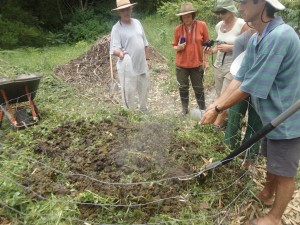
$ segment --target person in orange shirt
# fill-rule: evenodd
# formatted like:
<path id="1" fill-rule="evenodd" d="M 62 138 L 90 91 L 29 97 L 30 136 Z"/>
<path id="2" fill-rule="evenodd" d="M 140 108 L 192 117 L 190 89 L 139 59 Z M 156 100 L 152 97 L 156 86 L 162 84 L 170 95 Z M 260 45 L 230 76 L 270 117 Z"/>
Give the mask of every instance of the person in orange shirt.
<path id="1" fill-rule="evenodd" d="M 182 111 L 183 115 L 189 114 L 189 79 L 191 82 L 199 108 L 199 109 L 203 110 L 206 108 L 203 82 L 204 78 L 204 72 L 208 67 L 208 55 L 203 53 L 203 43 L 209 40 L 209 36 L 207 26 L 205 22 L 196 20 L 196 11 L 191 3 L 187 2 L 182 4 L 179 13 L 175 15 L 178 15 L 182 23 L 175 28 L 174 34 L 174 38 L 172 43 L 173 47 L 176 51 L 176 75 L 179 87 L 179 92 L 182 105 Z"/>

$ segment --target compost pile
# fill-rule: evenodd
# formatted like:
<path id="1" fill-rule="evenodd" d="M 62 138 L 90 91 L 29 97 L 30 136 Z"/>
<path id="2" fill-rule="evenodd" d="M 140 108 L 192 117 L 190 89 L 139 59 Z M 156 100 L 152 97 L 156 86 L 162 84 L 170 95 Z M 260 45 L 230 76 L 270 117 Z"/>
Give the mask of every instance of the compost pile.
<path id="1" fill-rule="evenodd" d="M 117 57 L 112 56 L 112 66 L 110 63 L 110 54 L 109 50 L 110 42 L 110 35 L 106 35 L 96 41 L 94 45 L 86 52 L 77 58 L 72 60 L 67 64 L 58 66 L 54 70 L 55 75 L 64 81 L 72 85 L 82 93 L 91 96 L 94 100 L 119 104 L 121 96 L 119 90 L 120 88 L 116 68 Z M 152 77 L 152 83 L 159 82 L 167 78 L 168 75 L 166 63 L 166 58 L 157 51 L 151 46 L 149 46 L 149 52 L 151 59 L 152 65 L 156 67 L 157 77 Z M 150 93 L 154 96 L 159 96 L 156 90 L 152 90 Z M 156 99 L 158 97 L 153 97 L 158 102 L 162 103 L 162 99 Z M 111 72 L 111 65 L 113 70 Z M 112 89 L 112 84 L 114 85 Z"/>
<path id="2" fill-rule="evenodd" d="M 62 79 L 67 82 L 73 84 L 81 84 L 79 85 L 94 84 L 105 85 L 109 82 L 110 78 L 109 52 L 110 36 L 108 35 L 100 39 L 95 42 L 91 49 L 86 52 L 86 53 L 64 65 L 61 65 L 54 69 L 54 73 Z"/>
<path id="3" fill-rule="evenodd" d="M 201 151 L 195 143 L 185 141 L 175 134 L 173 125 L 169 122 L 146 122 L 139 124 L 133 124 L 122 116 L 117 116 L 112 120 L 103 119 L 97 122 L 92 122 L 81 120 L 72 122 L 68 122 L 53 129 L 49 135 L 38 142 L 34 150 L 39 160 L 31 164 L 31 169 L 24 174 L 22 184 L 32 190 L 33 198 L 41 199 L 46 198 L 54 194 L 58 196 L 72 196 L 74 201 L 79 203 L 80 219 L 91 221 L 106 217 L 110 222 L 117 223 L 120 219 L 125 220 L 130 224 L 134 222 L 146 223 L 156 214 L 167 214 L 174 217 L 185 207 L 189 207 L 194 212 L 211 210 L 207 200 L 199 203 L 199 199 L 193 196 L 186 196 L 186 191 L 197 184 L 197 179 L 182 181 L 177 178 L 200 170 L 203 163 Z M 51 168 L 47 167 L 40 163 L 46 155 Z M 215 186 L 223 184 L 221 176 L 213 181 Z M 139 204 L 132 208 L 134 214 L 126 215 L 127 207 Z M 228 170 L 226 177 L 231 176 L 232 171 Z M 201 182 L 202 187 L 204 192 L 205 185 Z M 106 204 L 105 209 L 99 205 Z M 158 182 L 163 179 L 168 180 Z M 119 214 L 122 210 L 123 214 Z"/>

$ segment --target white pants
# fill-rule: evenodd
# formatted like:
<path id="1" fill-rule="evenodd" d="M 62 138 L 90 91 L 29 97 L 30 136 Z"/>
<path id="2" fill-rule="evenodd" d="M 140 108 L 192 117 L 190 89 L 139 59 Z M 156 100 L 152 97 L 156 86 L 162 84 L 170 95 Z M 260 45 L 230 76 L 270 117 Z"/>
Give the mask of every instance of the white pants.
<path id="1" fill-rule="evenodd" d="M 123 105 L 126 108 L 134 109 L 135 107 L 135 98 L 136 90 L 138 93 L 139 103 L 139 107 L 142 112 L 146 112 L 147 110 L 147 101 L 149 89 L 149 77 L 148 73 L 136 75 L 133 70 L 132 64 L 132 60 L 128 54 L 125 54 L 124 59 L 118 63 L 117 68 L 120 83 L 121 89 L 121 93 Z"/>

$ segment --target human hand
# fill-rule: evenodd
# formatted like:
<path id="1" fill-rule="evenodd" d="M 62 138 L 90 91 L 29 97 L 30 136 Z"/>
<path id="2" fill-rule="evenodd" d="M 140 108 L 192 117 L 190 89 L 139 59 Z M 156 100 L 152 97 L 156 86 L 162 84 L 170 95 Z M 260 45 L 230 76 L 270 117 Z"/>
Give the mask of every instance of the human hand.
<path id="1" fill-rule="evenodd" d="M 178 44 L 177 47 L 177 51 L 181 51 L 185 49 L 186 45 L 186 42 L 185 42 L 181 44 Z"/>
<path id="2" fill-rule="evenodd" d="M 205 111 L 205 112 L 200 121 L 199 124 L 210 124 L 214 123 L 214 122 L 216 119 L 218 115 L 218 114 L 215 110 L 213 105 L 210 105 Z"/>
<path id="3" fill-rule="evenodd" d="M 232 49 L 232 45 L 226 44 L 221 44 L 217 45 L 217 50 L 221 52 L 230 52 Z"/>
<path id="4" fill-rule="evenodd" d="M 122 60 L 124 59 L 124 55 L 128 53 L 125 51 L 121 51 L 119 54 L 119 59 Z"/>
<path id="5" fill-rule="evenodd" d="M 213 53 L 213 49 L 210 47 L 203 47 L 205 55 L 206 54 L 212 55 Z"/>

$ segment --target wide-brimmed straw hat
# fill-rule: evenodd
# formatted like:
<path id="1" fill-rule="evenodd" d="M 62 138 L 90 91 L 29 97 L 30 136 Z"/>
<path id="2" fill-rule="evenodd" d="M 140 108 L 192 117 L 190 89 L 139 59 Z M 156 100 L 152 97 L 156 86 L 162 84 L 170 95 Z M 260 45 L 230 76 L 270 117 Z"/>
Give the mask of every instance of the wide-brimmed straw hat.
<path id="1" fill-rule="evenodd" d="M 117 8 L 111 10 L 114 11 L 115 11 L 126 8 L 136 5 L 138 3 L 130 3 L 130 1 L 128 0 L 116 0 L 116 2 Z"/>
<path id="2" fill-rule="evenodd" d="M 176 16 L 180 16 L 192 13 L 195 13 L 196 11 L 193 6 L 192 3 L 187 2 L 182 4 L 178 14 L 176 14 Z"/>
<path id="3" fill-rule="evenodd" d="M 225 10 L 226 10 L 233 13 L 238 13 L 238 11 L 235 5 L 233 0 L 217 0 L 217 3 L 214 9 L 213 8 L 213 12 L 219 12 Z"/>

